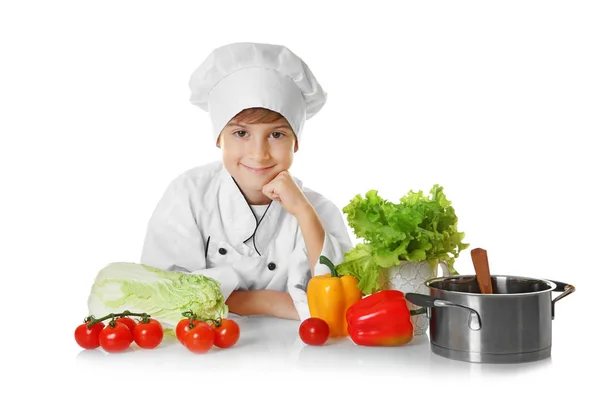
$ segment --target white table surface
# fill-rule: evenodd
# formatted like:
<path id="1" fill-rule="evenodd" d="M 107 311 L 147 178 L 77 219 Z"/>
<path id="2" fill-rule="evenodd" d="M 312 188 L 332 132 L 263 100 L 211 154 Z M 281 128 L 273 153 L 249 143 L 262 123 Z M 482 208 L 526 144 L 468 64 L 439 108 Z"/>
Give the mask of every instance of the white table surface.
<path id="1" fill-rule="evenodd" d="M 480 418 L 481 409 L 489 410 L 485 418 L 505 418 L 520 412 L 524 417 L 564 418 L 588 406 L 593 408 L 599 395 L 597 382 L 598 370 L 595 322 L 587 320 L 576 310 L 581 302 L 565 299 L 558 308 L 554 323 L 552 357 L 541 361 L 506 365 L 483 364 L 454 361 L 431 353 L 428 335 L 417 336 L 410 344 L 399 347 L 363 347 L 355 345 L 347 338 L 329 341 L 325 346 L 306 346 L 298 337 L 299 321 L 260 317 L 234 317 L 241 327 L 240 341 L 230 349 L 213 349 L 205 354 L 192 354 L 172 336 L 167 336 L 157 349 L 142 350 L 134 344 L 124 353 L 109 354 L 100 349 L 84 350 L 78 347 L 72 336 L 76 323 L 64 323 L 60 337 L 50 344 L 7 347 L 11 355 L 4 358 L 4 383 L 12 384 L 0 411 L 5 410 L 14 405 L 27 419 L 54 410 L 61 413 L 86 414 L 83 418 L 113 419 L 110 410 L 117 411 L 118 418 L 207 418 L 200 413 L 221 418 L 246 418 L 251 413 L 260 414 L 259 418 L 373 418 L 398 413 L 415 417 L 442 412 L 444 418 Z M 209 399 L 210 403 L 186 404 L 198 400 Z M 35 403 L 31 402 L 31 394 L 36 395 Z"/>
<path id="2" fill-rule="evenodd" d="M 166 371 L 177 372 L 203 371 L 224 371 L 327 372 L 345 372 L 389 374 L 413 372 L 420 375 L 427 373 L 449 373 L 458 375 L 503 374 L 543 371 L 569 365 L 570 340 L 561 340 L 564 334 L 555 332 L 552 358 L 536 362 L 505 365 L 470 363 L 455 361 L 431 353 L 428 334 L 416 336 L 409 344 L 397 347 L 369 347 L 355 345 L 348 337 L 331 339 L 323 346 L 310 346 L 301 341 L 298 334 L 299 322 L 267 317 L 233 317 L 240 325 L 241 334 L 238 343 L 229 349 L 219 349 L 214 347 L 208 353 L 199 355 L 190 352 L 171 335 L 167 335 L 157 349 L 143 350 L 133 343 L 127 351 L 110 354 L 101 349 L 76 351 L 75 364 L 82 369 L 130 369 L 151 369 L 157 366 Z"/>

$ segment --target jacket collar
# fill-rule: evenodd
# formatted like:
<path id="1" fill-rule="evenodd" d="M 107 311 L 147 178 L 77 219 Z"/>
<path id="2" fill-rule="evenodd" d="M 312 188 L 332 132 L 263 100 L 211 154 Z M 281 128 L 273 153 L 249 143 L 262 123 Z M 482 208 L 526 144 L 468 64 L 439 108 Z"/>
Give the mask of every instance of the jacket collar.
<path id="1" fill-rule="evenodd" d="M 251 208 L 234 179 L 223 165 L 219 175 L 220 186 L 218 190 L 217 210 L 220 214 L 227 242 L 233 246 L 241 248 L 245 241 L 254 236 L 253 240 L 247 244 L 253 246 L 259 255 L 263 255 L 274 235 L 280 218 L 286 212 L 276 200 L 271 202 L 262 218 L 257 221 Z M 300 188 L 302 188 L 302 182 L 294 177 L 294 179 Z"/>

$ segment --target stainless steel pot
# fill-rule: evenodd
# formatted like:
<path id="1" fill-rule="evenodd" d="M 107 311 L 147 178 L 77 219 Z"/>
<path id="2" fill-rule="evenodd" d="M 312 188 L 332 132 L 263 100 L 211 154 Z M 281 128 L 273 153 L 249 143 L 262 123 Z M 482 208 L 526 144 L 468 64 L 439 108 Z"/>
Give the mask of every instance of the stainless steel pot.
<path id="1" fill-rule="evenodd" d="M 406 299 L 416 305 L 426 307 L 429 320 L 431 349 L 435 354 L 455 360 L 486 363 L 512 363 L 536 361 L 549 357 L 551 353 L 552 335 L 552 323 L 555 303 L 575 290 L 574 286 L 564 283 L 540 279 L 514 276 L 492 275 L 493 294 L 481 294 L 475 275 L 464 275 L 430 279 L 424 283 L 429 289 L 430 295 L 406 293 Z M 552 292 L 563 292 L 553 300 Z"/>

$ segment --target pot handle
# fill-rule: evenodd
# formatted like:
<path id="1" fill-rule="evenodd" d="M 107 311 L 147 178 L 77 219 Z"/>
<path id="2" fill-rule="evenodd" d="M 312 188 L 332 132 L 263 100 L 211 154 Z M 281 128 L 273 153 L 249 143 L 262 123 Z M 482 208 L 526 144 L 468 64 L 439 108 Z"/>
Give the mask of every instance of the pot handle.
<path id="1" fill-rule="evenodd" d="M 554 292 L 563 292 L 559 296 L 552 300 L 552 306 L 551 304 L 552 314 L 552 320 L 555 316 L 555 303 L 559 300 L 576 291 L 574 286 L 566 283 L 555 281 L 550 281 L 557 286 Z"/>
<path id="2" fill-rule="evenodd" d="M 434 307 L 453 307 L 465 309 L 470 312 L 469 317 L 468 325 L 470 329 L 476 331 L 481 329 L 481 317 L 477 311 L 469 307 L 453 303 L 452 302 L 426 295 L 413 293 L 405 293 L 405 299 L 418 306 L 431 308 Z"/>

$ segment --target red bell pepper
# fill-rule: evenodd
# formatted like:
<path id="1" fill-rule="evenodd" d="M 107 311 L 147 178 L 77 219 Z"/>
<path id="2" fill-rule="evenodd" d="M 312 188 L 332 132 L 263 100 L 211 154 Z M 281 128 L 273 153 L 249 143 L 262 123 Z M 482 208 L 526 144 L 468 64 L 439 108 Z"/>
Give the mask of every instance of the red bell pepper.
<path id="1" fill-rule="evenodd" d="M 372 294 L 363 298 L 348 308 L 346 314 L 349 336 L 355 344 L 366 346 L 396 346 L 409 343 L 413 338 L 413 325 L 410 318 L 412 313 L 408 308 L 403 292 L 396 290 L 384 290 Z"/>

